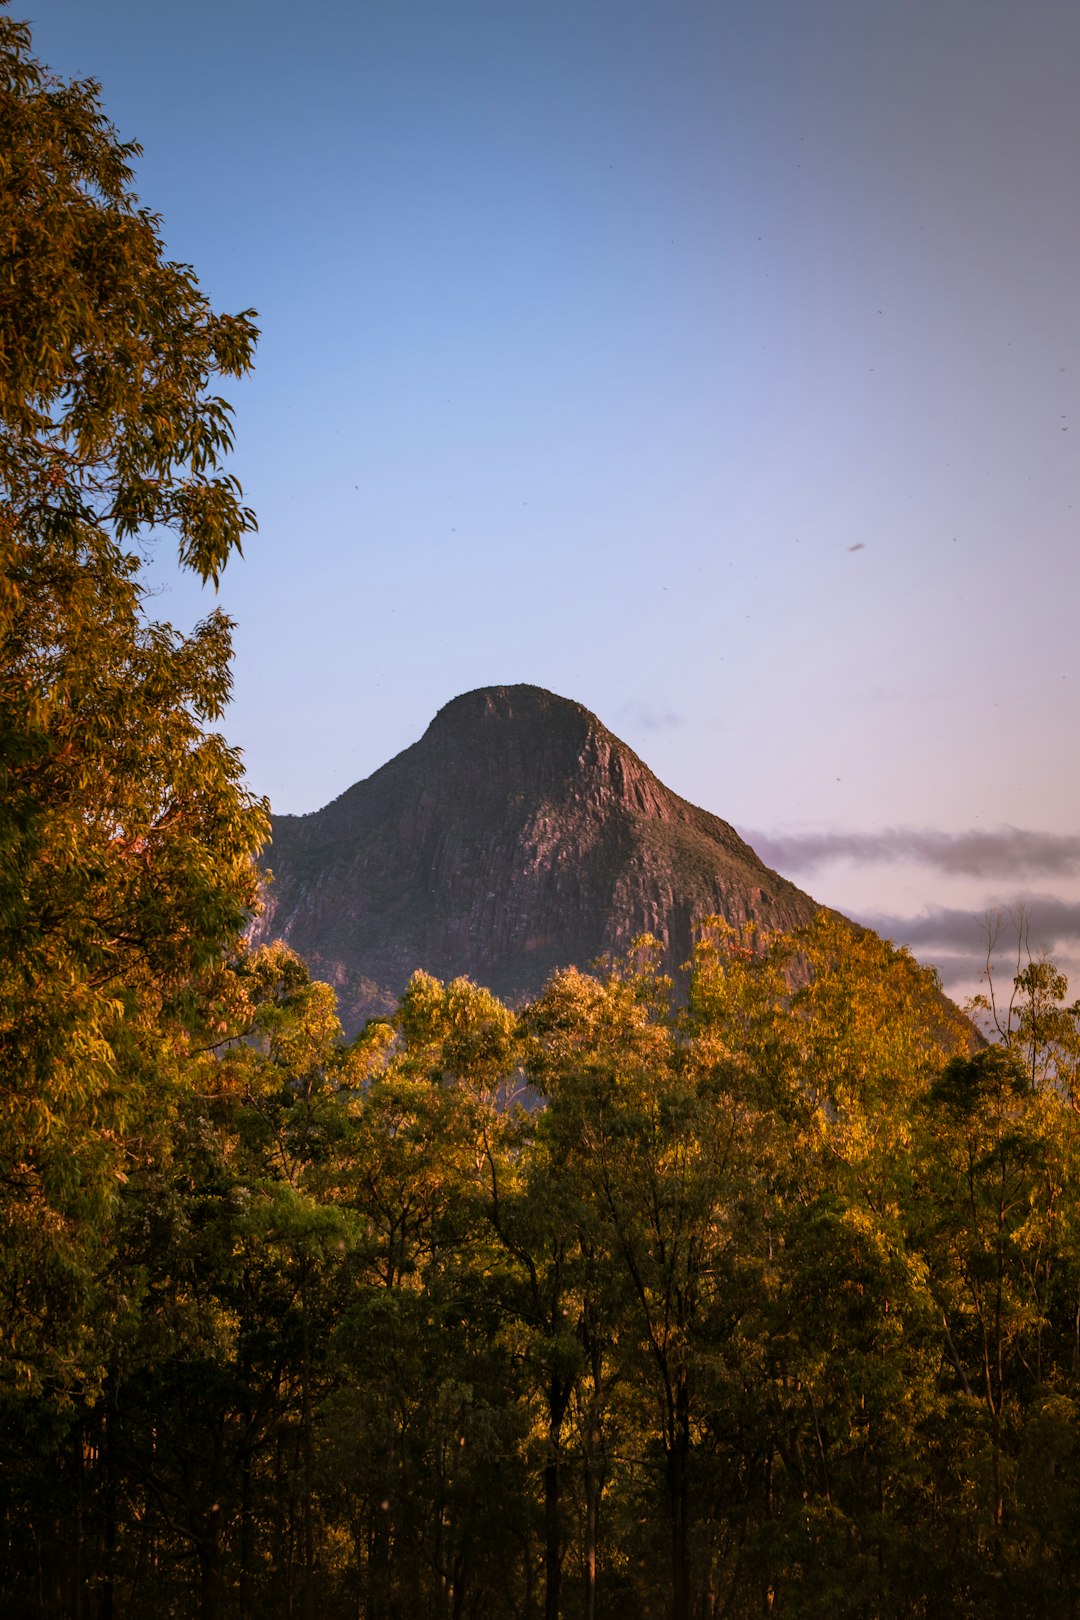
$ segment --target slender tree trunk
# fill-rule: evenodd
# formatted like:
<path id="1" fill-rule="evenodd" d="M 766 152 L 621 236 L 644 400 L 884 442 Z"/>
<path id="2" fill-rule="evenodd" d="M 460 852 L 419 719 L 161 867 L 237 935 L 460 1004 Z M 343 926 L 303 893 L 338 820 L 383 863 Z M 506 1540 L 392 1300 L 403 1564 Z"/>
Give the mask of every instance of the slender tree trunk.
<path id="1" fill-rule="evenodd" d="M 118 1395 L 115 1377 L 110 1375 L 106 1382 L 101 1426 L 99 1455 L 100 1487 L 102 1506 L 101 1565 L 97 1620 L 114 1620 L 114 1588 L 118 1519 L 116 1463 L 115 1451 L 118 1423 Z"/>
<path id="2" fill-rule="evenodd" d="M 389 1517 L 387 1509 L 379 1501 L 373 1504 L 373 1525 L 369 1563 L 369 1575 L 371 1598 L 370 1611 L 372 1620 L 390 1620 L 391 1612 L 390 1594 L 391 1588 L 389 1550 Z"/>
<path id="3" fill-rule="evenodd" d="M 200 1620 L 217 1620 L 219 1609 L 220 1587 L 220 1528 L 216 1510 L 212 1509 L 205 1537 L 200 1540 L 198 1547 L 200 1570 Z"/>
<path id="4" fill-rule="evenodd" d="M 73 1430 L 72 1439 L 72 1462 L 75 1474 L 75 1508 L 70 1545 L 70 1568 L 71 1584 L 69 1612 L 72 1620 L 83 1620 L 85 1587 L 85 1472 L 84 1459 L 85 1441 L 84 1422 L 80 1419 Z"/>
<path id="5" fill-rule="evenodd" d="M 468 1583 L 466 1577 L 466 1556 L 455 1558 L 453 1580 L 452 1607 L 451 1614 L 452 1620 L 463 1620 L 468 1590 Z"/>
<path id="6" fill-rule="evenodd" d="M 671 1516 L 672 1580 L 672 1620 L 691 1620 L 690 1515 L 689 1462 L 690 1458 L 689 1395 L 687 1376 L 684 1369 L 679 1374 L 676 1382 L 671 1442 L 667 1457 L 667 1478 Z"/>
<path id="7" fill-rule="evenodd" d="M 286 1493 L 284 1482 L 287 1470 L 282 1437 L 279 1435 L 276 1448 L 274 1501 L 275 1535 L 275 1583 L 282 1597 L 284 1612 L 288 1620 L 292 1620 L 294 1612 L 293 1550 L 292 1498 Z"/>
<path id="8" fill-rule="evenodd" d="M 517 1536 L 521 1551 L 522 1574 L 524 1586 L 522 1620 L 536 1620 L 535 1579 L 531 1540 L 527 1534 L 519 1530 Z"/>
<path id="9" fill-rule="evenodd" d="M 550 1378 L 548 1396 L 548 1434 L 547 1459 L 544 1472 L 545 1572 L 545 1620 L 558 1620 L 560 1609 L 562 1564 L 561 1459 L 561 1430 L 572 1387 L 553 1372 Z"/>
<path id="10" fill-rule="evenodd" d="M 65 1571 L 60 1560 L 61 1527 L 58 1521 L 50 1519 L 34 1537 L 37 1598 L 37 1614 L 43 1620 L 61 1619 L 65 1611 Z"/>
<path id="11" fill-rule="evenodd" d="M 369 1559 L 370 1620 L 392 1620 L 392 1589 L 390 1555 L 390 1524 L 391 1482 L 395 1441 L 392 1413 L 387 1412 L 382 1475 L 376 1486 L 376 1495 L 372 1505 L 372 1525 Z"/>
<path id="12" fill-rule="evenodd" d="M 239 1592 L 241 1613 L 245 1615 L 250 1612 L 252 1605 L 251 1581 L 254 1552 L 254 1542 L 252 1508 L 251 1452 L 249 1446 L 245 1443 L 241 1461 L 241 1515 L 240 1538 L 240 1571 Z M 246 1432 L 250 1435 L 251 1411 L 246 1414 Z"/>
<path id="13" fill-rule="evenodd" d="M 585 1620 L 595 1620 L 596 1614 L 597 1558 L 599 1509 L 599 1489 L 592 1470 L 586 1463 L 586 1487 L 584 1553 L 585 1571 Z"/>
<path id="14" fill-rule="evenodd" d="M 602 1433 L 600 1416 L 603 1400 L 603 1355 L 601 1343 L 594 1333 L 588 1309 L 586 1315 L 587 1343 L 590 1361 L 592 1388 L 588 1405 L 585 1432 L 584 1482 L 585 1490 L 584 1559 L 584 1620 L 595 1620 L 596 1614 L 600 1506 L 604 1480 L 604 1472 L 601 1457 Z"/>
<path id="15" fill-rule="evenodd" d="M 435 1610 L 436 1620 L 449 1620 L 451 1592 L 444 1533 L 446 1526 L 446 1494 L 445 1489 L 446 1467 L 445 1444 L 438 1448 L 438 1464 L 435 1481 L 436 1497 L 434 1558 L 435 1580 Z"/>
<path id="16" fill-rule="evenodd" d="M 545 1620 L 558 1620 L 560 1605 L 561 1567 L 561 1536 L 559 1492 L 560 1486 L 558 1461 L 549 1458 L 544 1470 L 545 1577 L 545 1599 L 544 1614 Z"/>
<path id="17" fill-rule="evenodd" d="M 302 1620 L 314 1620 L 314 1556 L 313 1491 L 314 1470 L 310 1388 L 310 1330 L 307 1288 L 307 1263 L 304 1259 L 300 1292 L 302 1327 L 301 1408 L 301 1426 L 303 1469 L 303 1497 L 301 1514 L 304 1564 L 302 1599 Z"/>

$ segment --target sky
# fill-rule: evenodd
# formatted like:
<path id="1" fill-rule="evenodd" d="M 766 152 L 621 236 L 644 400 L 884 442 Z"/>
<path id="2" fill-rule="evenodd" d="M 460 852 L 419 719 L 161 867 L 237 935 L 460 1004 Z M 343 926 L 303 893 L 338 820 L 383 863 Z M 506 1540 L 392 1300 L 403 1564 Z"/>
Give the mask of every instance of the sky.
<path id="1" fill-rule="evenodd" d="M 1080 287 L 1080 9 L 1073 0 L 710 0 L 214 0 L 173 7 L 133 0 L 14 0 L 11 14 L 30 18 L 38 56 L 63 76 L 94 76 L 121 137 L 142 142 L 136 188 L 219 310 L 257 309 L 262 334 L 253 375 L 235 386 L 236 470 L 261 528 L 223 579 L 219 601 L 236 620 L 235 694 L 225 727 L 275 811 L 312 811 L 415 740 L 445 701 L 473 687 L 529 680 L 588 705 L 678 792 L 722 816 L 815 897 L 879 926 L 964 989 L 975 982 L 988 912 L 1027 910 L 1029 943 L 1080 975 L 1080 826 L 1078 822 Z M 190 625 L 214 600 L 171 572 L 164 555 L 154 562 L 158 616 Z"/>

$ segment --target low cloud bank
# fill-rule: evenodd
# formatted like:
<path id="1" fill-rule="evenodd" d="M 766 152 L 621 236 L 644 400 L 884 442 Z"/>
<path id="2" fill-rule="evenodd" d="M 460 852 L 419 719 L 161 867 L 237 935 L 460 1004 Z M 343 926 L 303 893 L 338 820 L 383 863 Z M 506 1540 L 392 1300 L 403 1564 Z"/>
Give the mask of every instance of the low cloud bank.
<path id="1" fill-rule="evenodd" d="M 1080 836 L 1048 833 L 1006 826 L 994 831 L 975 830 L 959 833 L 904 827 L 890 828 L 874 833 L 836 831 L 798 834 L 745 833 L 746 839 L 764 861 L 782 872 L 808 871 L 835 860 L 845 859 L 863 864 L 914 861 L 953 876 L 1013 879 L 1075 875 L 1080 873 Z"/>
<path id="2" fill-rule="evenodd" d="M 1026 894 L 1008 904 L 973 910 L 943 907 L 931 908 L 915 916 L 860 912 L 857 919 L 897 944 L 909 946 L 920 961 L 937 968 L 945 989 L 963 997 L 981 989 L 990 941 L 994 981 L 1001 987 L 1010 987 L 1017 965 L 1046 953 L 1067 976 L 1074 992 L 1080 984 L 1080 902 L 1067 902 L 1048 895 Z"/>
<path id="3" fill-rule="evenodd" d="M 926 956 L 937 950 L 948 956 L 973 962 L 984 960 L 992 932 L 995 939 L 995 956 L 1015 954 L 1018 938 L 1033 955 L 1080 944 L 1080 903 L 1040 894 L 1024 894 L 1005 904 L 993 905 L 979 910 L 943 907 L 929 909 L 915 916 L 861 913 L 858 919 L 879 933 Z"/>

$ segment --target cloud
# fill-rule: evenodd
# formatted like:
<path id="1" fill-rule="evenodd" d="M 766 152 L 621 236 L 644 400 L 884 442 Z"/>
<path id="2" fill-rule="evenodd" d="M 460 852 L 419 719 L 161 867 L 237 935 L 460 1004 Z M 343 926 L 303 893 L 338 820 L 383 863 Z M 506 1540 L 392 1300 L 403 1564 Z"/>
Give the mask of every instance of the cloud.
<path id="1" fill-rule="evenodd" d="M 1040 894 L 1022 894 L 1007 903 L 987 906 L 978 910 L 944 907 L 930 908 L 914 916 L 860 913 L 859 920 L 880 934 L 922 953 L 938 950 L 966 955 L 969 962 L 975 958 L 985 960 L 990 929 L 996 933 L 996 954 L 1015 953 L 1018 935 L 1021 930 L 1032 953 L 1080 943 L 1080 903 Z"/>
<path id="2" fill-rule="evenodd" d="M 748 842 L 768 864 L 784 872 L 807 871 L 835 860 L 846 860 L 862 864 L 916 862 L 953 876 L 1014 879 L 1065 876 L 1080 873 L 1080 837 L 1005 826 L 994 831 L 979 830 L 951 833 L 930 829 L 898 827 L 870 833 L 840 831 L 794 834 L 745 833 Z"/>
<path id="3" fill-rule="evenodd" d="M 1000 984 L 1010 985 L 1019 959 L 1021 964 L 1046 952 L 1074 983 L 1080 979 L 1080 902 L 1063 901 L 1050 895 L 1028 893 L 1015 896 L 1011 902 L 974 909 L 935 907 L 913 916 L 858 911 L 858 920 L 898 944 L 909 946 L 917 957 L 937 969 L 946 988 L 972 993 L 983 976 L 991 940 L 994 978 Z"/>
<path id="4" fill-rule="evenodd" d="M 684 716 L 670 710 L 659 710 L 644 702 L 632 701 L 623 705 L 619 711 L 618 719 L 620 723 L 638 727 L 650 731 L 667 731 L 675 729 L 683 724 Z"/>

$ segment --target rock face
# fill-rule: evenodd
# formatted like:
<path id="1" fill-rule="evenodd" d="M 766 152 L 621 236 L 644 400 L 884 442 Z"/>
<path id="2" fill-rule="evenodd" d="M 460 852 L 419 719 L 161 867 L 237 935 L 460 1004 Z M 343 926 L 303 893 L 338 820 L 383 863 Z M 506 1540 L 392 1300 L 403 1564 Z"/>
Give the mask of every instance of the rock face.
<path id="1" fill-rule="evenodd" d="M 324 808 L 306 816 L 275 816 L 267 864 L 274 871 L 255 939 L 285 938 L 317 974 L 336 985 L 347 1030 L 391 1007 L 416 967 L 444 979 L 465 974 L 511 1001 L 539 990 L 554 968 L 570 964 L 586 967 L 603 952 L 624 950 L 639 933 L 651 932 L 663 943 L 668 970 L 676 970 L 690 955 L 694 921 L 717 912 L 736 925 L 752 918 L 767 927 L 790 928 L 811 920 L 815 902 L 766 866 L 728 824 L 668 791 L 638 757 L 582 706 L 530 685 L 484 688 L 458 697 L 441 709 L 419 741 Z"/>

